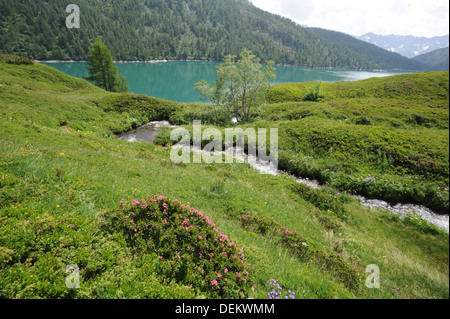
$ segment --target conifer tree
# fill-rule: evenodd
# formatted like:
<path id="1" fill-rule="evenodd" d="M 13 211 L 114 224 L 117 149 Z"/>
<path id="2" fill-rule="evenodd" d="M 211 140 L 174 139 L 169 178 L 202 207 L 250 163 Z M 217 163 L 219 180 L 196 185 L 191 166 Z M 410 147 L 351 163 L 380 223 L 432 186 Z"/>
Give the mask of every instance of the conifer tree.
<path id="1" fill-rule="evenodd" d="M 113 65 L 113 58 L 110 51 L 102 41 L 98 37 L 89 51 L 87 65 L 88 75 L 86 79 L 95 85 L 112 92 L 128 92 L 128 84 L 124 76 L 118 74 L 118 67 Z"/>

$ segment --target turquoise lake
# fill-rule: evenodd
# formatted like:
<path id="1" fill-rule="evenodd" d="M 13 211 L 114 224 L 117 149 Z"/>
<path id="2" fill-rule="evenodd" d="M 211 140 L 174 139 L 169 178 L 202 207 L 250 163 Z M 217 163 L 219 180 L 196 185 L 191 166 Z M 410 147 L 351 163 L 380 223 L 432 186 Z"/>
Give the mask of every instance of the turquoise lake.
<path id="1" fill-rule="evenodd" d="M 180 102 L 196 102 L 201 101 L 199 93 L 194 88 L 194 84 L 203 79 L 208 81 L 214 83 L 216 76 L 214 72 L 215 66 L 221 64 L 218 62 L 173 61 L 158 63 L 141 62 L 133 63 L 117 63 L 116 66 L 119 66 L 119 72 L 127 78 L 131 93 L 142 94 Z M 365 79 L 373 77 L 383 77 L 403 73 L 402 71 L 384 71 L 376 72 L 341 69 L 322 69 L 286 66 L 276 66 L 276 71 L 277 79 L 271 84 L 276 84 L 292 82 L 300 82 L 319 81 L 328 82 L 353 81 Z M 85 62 L 61 62 L 53 63 L 47 62 L 46 64 L 72 76 L 81 78 L 87 75 L 86 66 Z"/>

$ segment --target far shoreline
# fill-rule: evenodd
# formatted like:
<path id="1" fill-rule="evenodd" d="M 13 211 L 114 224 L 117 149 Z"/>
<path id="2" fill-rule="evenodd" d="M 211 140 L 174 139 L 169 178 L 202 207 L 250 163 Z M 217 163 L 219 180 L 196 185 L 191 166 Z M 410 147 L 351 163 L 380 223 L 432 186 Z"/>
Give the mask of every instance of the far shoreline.
<path id="1" fill-rule="evenodd" d="M 84 60 L 34 60 L 34 62 L 39 63 L 78 63 L 78 62 L 82 63 L 86 63 L 88 61 Z M 149 60 L 147 61 L 113 61 L 113 63 L 164 63 L 172 61 L 178 61 L 176 60 Z"/>
<path id="2" fill-rule="evenodd" d="M 332 67 L 310 66 L 301 65 L 285 64 L 276 64 L 273 66 L 288 67 L 294 67 L 314 69 L 342 70 L 360 71 L 375 72 L 381 73 L 384 72 L 390 72 L 391 70 L 380 69 L 353 69 L 346 67 Z M 178 62 L 215 62 L 220 63 L 224 61 L 218 60 L 203 60 L 199 59 L 185 60 L 159 59 L 157 60 L 147 60 L 143 61 L 139 60 L 121 61 L 113 61 L 113 63 L 118 64 L 148 63 L 155 64 L 161 63 Z M 88 61 L 84 60 L 33 60 L 34 62 L 39 63 L 79 63 L 77 62 L 85 63 Z M 397 70 L 392 70 L 391 71 L 414 72 L 421 72 L 414 70 L 403 70 L 399 69 Z"/>

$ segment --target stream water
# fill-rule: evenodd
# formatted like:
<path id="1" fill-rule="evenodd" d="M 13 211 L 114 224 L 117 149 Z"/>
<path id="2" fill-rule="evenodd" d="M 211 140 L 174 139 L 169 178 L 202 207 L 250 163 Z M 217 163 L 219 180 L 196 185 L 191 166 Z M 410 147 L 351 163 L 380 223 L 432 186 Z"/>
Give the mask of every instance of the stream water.
<path id="1" fill-rule="evenodd" d="M 349 195 L 355 198 L 359 199 L 362 205 L 370 208 L 387 210 L 403 218 L 408 215 L 414 214 L 436 226 L 440 229 L 444 230 L 449 234 L 449 215 L 441 215 L 434 212 L 428 208 L 420 205 L 400 203 L 394 206 L 387 202 L 382 200 L 370 199 L 357 195 Z M 119 139 L 130 142 L 143 142 L 152 143 L 158 134 L 158 128 L 162 126 L 177 127 L 171 125 L 166 121 L 155 121 L 142 126 L 138 128 L 124 133 L 118 136 Z M 232 155 L 236 158 L 236 162 L 246 162 L 261 173 L 273 175 L 285 175 L 286 172 L 279 170 L 278 167 L 271 162 L 260 162 L 256 156 L 245 154 L 241 149 L 235 149 Z M 302 183 L 314 188 L 318 189 L 322 187 L 319 182 L 292 176 L 298 183 Z M 218 152 L 224 154 L 229 154 L 231 153 Z M 195 151 L 204 152 L 200 149 Z M 185 146 L 190 149 L 190 146 Z"/>

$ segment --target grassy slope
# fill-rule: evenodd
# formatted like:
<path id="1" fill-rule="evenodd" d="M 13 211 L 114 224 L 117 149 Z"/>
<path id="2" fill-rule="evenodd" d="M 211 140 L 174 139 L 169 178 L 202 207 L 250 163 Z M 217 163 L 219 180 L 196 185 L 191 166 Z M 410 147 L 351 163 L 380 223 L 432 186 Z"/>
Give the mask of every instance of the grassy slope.
<path id="1" fill-rule="evenodd" d="M 356 191 L 365 195 L 394 201 L 415 202 L 426 205 L 438 211 L 448 212 L 448 186 L 449 162 L 448 153 L 449 87 L 448 72 L 430 72 L 402 75 L 382 79 L 375 78 L 357 82 L 325 83 L 321 86 L 326 98 L 320 102 L 303 102 L 302 98 L 311 85 L 310 83 L 278 85 L 271 89 L 269 96 L 271 103 L 260 113 L 262 127 L 266 123 L 279 127 L 281 136 L 282 164 L 284 168 L 308 177 L 319 179 L 343 190 Z M 377 178 L 370 185 L 361 181 L 371 177 Z M 298 165 L 298 161 L 311 163 L 308 165 Z"/>
<path id="2" fill-rule="evenodd" d="M 273 86 L 268 93 L 269 104 L 256 110 L 250 123 L 240 123 L 240 127 L 275 127 L 279 129 L 280 168 L 295 175 L 318 180 L 340 190 L 389 201 L 395 205 L 399 202 L 421 204 L 441 213 L 449 213 L 448 179 L 449 171 L 449 85 L 448 72 L 430 72 L 424 73 L 400 75 L 386 78 L 376 78 L 354 82 L 326 83 L 321 84 L 325 98 L 319 102 L 304 102 L 304 95 L 315 83 L 291 83 Z M 199 118 L 207 122 L 214 121 L 214 114 L 203 105 L 191 104 L 170 118 L 172 123 L 187 124 Z M 167 133 L 161 140 L 162 144 L 170 140 Z"/>
<path id="3" fill-rule="evenodd" d="M 14 66 L 0 63 L 0 296 L 10 298 L 56 298 L 60 297 L 89 298 L 170 298 L 209 297 L 208 292 L 197 292 L 188 286 L 177 283 L 156 271 L 157 255 L 134 250 L 118 235 L 106 235 L 93 222 L 97 213 L 117 207 L 119 202 L 163 193 L 207 213 L 217 226 L 243 249 L 248 259 L 254 266 L 255 285 L 250 296 L 263 299 L 271 288 L 268 281 L 275 277 L 284 288 L 294 290 L 299 298 L 448 298 L 448 235 L 433 235 L 420 232 L 414 224 L 403 222 L 385 212 L 367 210 L 348 198 L 341 197 L 348 219 L 337 220 L 331 215 L 325 219 L 343 225 L 331 230 L 317 208 L 294 191 L 292 181 L 285 177 L 262 176 L 247 165 L 172 165 L 169 157 L 170 149 L 146 144 L 130 144 L 110 137 L 114 133 L 149 120 L 172 116 L 181 105 L 166 101 L 104 92 L 83 81 L 66 76 L 46 66 Z M 299 258 L 273 237 L 261 235 L 238 225 L 240 215 L 253 213 L 270 218 L 291 229 L 296 229 L 314 248 L 341 253 L 344 260 L 357 268 L 362 280 L 365 276 L 365 266 L 378 263 L 381 270 L 381 289 L 368 289 L 362 286 L 360 291 L 348 288 L 330 271 L 323 270 L 321 265 Z M 67 275 L 64 271 L 68 264 L 79 264 L 82 280 L 80 289 L 68 290 L 63 283 Z"/>

